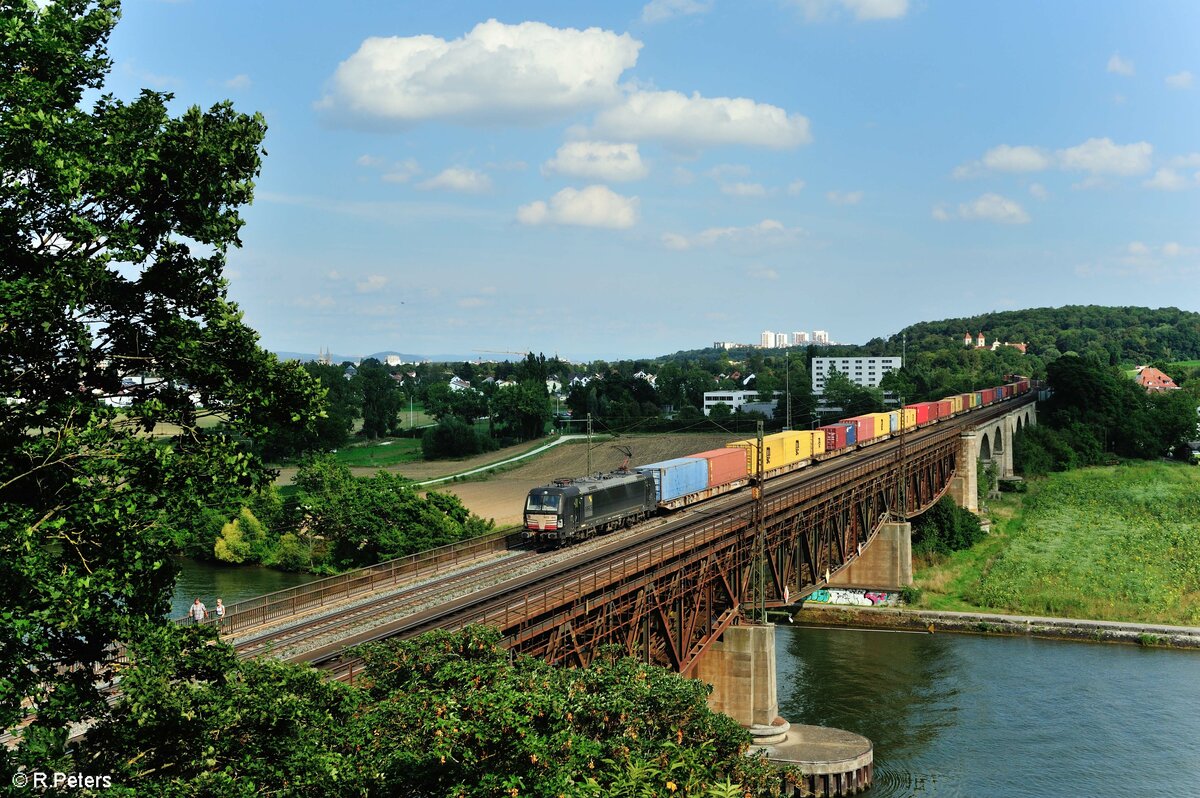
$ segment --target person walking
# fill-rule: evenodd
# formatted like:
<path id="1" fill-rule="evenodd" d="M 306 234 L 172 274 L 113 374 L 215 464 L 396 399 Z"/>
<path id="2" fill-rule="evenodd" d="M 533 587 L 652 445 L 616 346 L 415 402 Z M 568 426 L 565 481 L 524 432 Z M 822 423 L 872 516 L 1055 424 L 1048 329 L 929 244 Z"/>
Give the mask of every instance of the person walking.
<path id="1" fill-rule="evenodd" d="M 200 623 L 208 617 L 208 610 L 197 596 L 194 601 L 189 610 L 189 614 L 194 625 Z"/>
<path id="2" fill-rule="evenodd" d="M 215 611 L 217 619 L 217 624 L 219 630 L 222 627 L 224 618 L 226 614 L 226 609 L 221 598 L 217 598 L 216 602 Z"/>

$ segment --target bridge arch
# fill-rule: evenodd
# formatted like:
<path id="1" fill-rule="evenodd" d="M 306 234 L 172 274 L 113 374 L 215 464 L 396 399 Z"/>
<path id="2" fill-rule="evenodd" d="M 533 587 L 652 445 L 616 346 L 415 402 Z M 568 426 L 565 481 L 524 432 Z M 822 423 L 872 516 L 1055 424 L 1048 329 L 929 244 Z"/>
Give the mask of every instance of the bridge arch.
<path id="1" fill-rule="evenodd" d="M 989 443 L 988 432 L 985 432 L 981 435 L 979 447 L 979 455 L 978 459 L 983 460 L 990 460 L 992 457 L 992 450 Z"/>

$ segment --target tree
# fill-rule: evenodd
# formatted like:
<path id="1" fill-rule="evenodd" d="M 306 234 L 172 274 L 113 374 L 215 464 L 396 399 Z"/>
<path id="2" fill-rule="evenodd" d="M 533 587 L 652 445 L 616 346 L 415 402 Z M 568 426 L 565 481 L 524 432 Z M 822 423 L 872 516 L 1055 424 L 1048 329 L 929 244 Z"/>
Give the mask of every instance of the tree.
<path id="1" fill-rule="evenodd" d="M 363 420 L 362 435 L 369 439 L 373 439 L 391 434 L 398 426 L 398 416 L 402 402 L 402 396 L 395 382 L 385 368 L 377 360 L 368 359 L 360 365 L 354 378 L 362 397 L 362 416 Z"/>
<path id="2" fill-rule="evenodd" d="M 551 414 L 544 382 L 523 382 L 513 386 L 508 386 L 498 389 L 492 401 L 494 419 L 506 433 L 521 440 L 528 440 L 542 436 Z"/>
<path id="3" fill-rule="evenodd" d="M 109 712 L 98 686 L 112 678 L 117 641 L 133 642 L 162 624 L 175 574 L 172 540 L 208 506 L 228 503 L 265 483 L 270 475 L 252 449 L 274 427 L 303 425 L 320 411 L 320 391 L 300 368 L 265 353 L 227 296 L 222 271 L 229 248 L 239 246 L 240 206 L 250 201 L 260 165 L 264 120 L 222 103 L 169 116 L 170 95 L 147 91 L 128 104 L 105 94 L 83 108 L 84 93 L 99 90 L 109 67 L 105 45 L 119 14 L 115 0 L 65 0 L 47 5 L 3 0 L 0 24 L 0 364 L 0 448 L 0 674 L 0 728 L 19 723 L 26 699 L 37 705 L 37 717 L 24 732 L 19 751 L 0 753 L 0 777 L 7 781 L 17 761 L 40 767 L 58 760 L 71 724 Z M 163 442 L 143 434 L 165 422 L 182 432 Z M 224 429 L 207 433 L 198 422 L 206 412 L 224 419 Z M 119 394 L 128 405 L 119 412 L 103 400 Z"/>

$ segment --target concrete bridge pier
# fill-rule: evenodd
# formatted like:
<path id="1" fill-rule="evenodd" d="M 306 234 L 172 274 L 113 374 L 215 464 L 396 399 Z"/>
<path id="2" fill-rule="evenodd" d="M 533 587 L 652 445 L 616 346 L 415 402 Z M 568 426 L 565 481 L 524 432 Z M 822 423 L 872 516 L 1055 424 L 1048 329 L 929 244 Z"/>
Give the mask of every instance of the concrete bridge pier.
<path id="1" fill-rule="evenodd" d="M 913 584 L 912 561 L 911 526 L 910 522 L 895 522 L 889 521 L 882 524 L 874 538 L 848 565 L 831 576 L 828 584 L 833 585 L 878 588 L 902 588 Z"/>
<path id="2" fill-rule="evenodd" d="M 775 627 L 771 624 L 748 624 L 728 627 L 722 635 L 697 661 L 693 676 L 713 686 L 708 702 L 711 709 L 728 715 L 751 732 L 755 747 L 766 752 L 770 761 L 797 766 L 804 772 L 807 796 L 840 796 L 857 794 L 870 786 L 873 773 L 873 745 L 866 737 L 837 729 L 803 725 L 794 726 L 779 716 L 776 682 Z"/>
<path id="3" fill-rule="evenodd" d="M 960 445 L 955 473 L 949 488 L 950 495 L 958 506 L 978 514 L 978 470 L 979 446 L 977 433 L 972 430 L 963 433 L 960 437 Z"/>

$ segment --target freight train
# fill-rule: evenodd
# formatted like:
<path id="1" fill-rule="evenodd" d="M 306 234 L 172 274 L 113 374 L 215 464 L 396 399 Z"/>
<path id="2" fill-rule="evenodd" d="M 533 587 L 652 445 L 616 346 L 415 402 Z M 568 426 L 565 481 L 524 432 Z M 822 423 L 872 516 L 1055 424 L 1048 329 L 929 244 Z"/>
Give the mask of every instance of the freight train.
<path id="1" fill-rule="evenodd" d="M 731 442 L 725 447 L 660 462 L 575 478 L 563 478 L 529 491 L 525 507 L 523 536 L 541 547 L 559 546 L 634 525 L 656 514 L 685 507 L 745 487 L 758 472 L 758 438 Z M 762 479 L 769 479 L 801 468 L 811 463 L 886 440 L 904 430 L 916 429 L 1029 392 L 1030 381 L 1022 379 L 997 387 L 904 406 L 898 410 L 854 416 L 810 431 L 787 431 L 763 436 Z"/>

